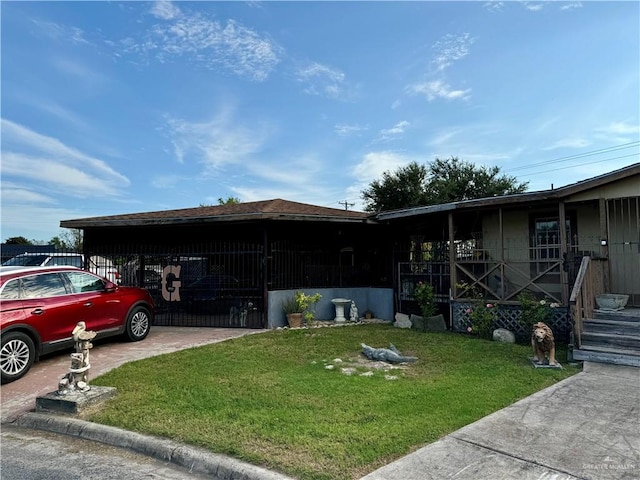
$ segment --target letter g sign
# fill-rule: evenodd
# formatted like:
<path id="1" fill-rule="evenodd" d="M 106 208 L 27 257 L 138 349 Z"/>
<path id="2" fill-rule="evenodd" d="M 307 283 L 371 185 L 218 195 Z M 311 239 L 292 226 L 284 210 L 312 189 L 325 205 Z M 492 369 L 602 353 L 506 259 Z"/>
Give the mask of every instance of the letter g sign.
<path id="1" fill-rule="evenodd" d="M 170 302 L 175 301 L 180 302 L 180 288 L 181 284 L 180 279 L 180 274 L 181 266 L 169 265 L 163 269 L 162 282 L 162 296 L 164 300 Z"/>

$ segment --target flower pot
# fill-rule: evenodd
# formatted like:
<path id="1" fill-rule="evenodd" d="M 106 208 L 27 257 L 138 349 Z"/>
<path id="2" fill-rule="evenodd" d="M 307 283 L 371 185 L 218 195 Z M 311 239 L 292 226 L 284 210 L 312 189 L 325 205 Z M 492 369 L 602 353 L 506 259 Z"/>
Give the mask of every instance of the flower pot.
<path id="1" fill-rule="evenodd" d="M 301 327 L 302 323 L 302 313 L 292 313 L 286 315 L 287 320 L 290 327 L 293 328 Z"/>

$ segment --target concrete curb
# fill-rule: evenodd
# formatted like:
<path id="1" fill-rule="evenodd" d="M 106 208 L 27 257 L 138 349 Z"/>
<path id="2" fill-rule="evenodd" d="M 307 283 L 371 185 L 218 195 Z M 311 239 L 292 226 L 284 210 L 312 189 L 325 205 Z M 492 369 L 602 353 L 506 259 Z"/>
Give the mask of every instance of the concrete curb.
<path id="1" fill-rule="evenodd" d="M 224 455 L 212 453 L 208 451 L 169 440 L 140 434 L 109 426 L 94 423 L 70 417 L 29 412 L 18 417 L 12 424 L 22 427 L 47 431 L 94 441 L 129 450 L 149 456 L 161 461 L 169 462 L 194 472 L 212 476 L 212 478 L 222 480 L 293 480 L 293 478 Z"/>

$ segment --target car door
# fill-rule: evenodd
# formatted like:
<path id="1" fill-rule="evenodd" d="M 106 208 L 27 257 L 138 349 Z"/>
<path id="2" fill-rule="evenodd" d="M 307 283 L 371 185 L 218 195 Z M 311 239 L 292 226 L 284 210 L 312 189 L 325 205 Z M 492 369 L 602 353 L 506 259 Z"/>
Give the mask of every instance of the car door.
<path id="1" fill-rule="evenodd" d="M 73 329 L 77 321 L 77 305 L 75 300 L 68 292 L 64 280 L 58 272 L 44 273 L 24 276 L 21 280 L 21 295 L 22 307 L 25 314 L 25 322 L 35 328 L 41 338 L 42 344 L 56 343 L 61 340 L 69 340 Z"/>
<path id="2" fill-rule="evenodd" d="M 107 291 L 104 279 L 84 271 L 65 271 L 63 274 L 67 279 L 72 291 L 71 297 L 77 302 L 80 319 L 86 323 L 86 328 L 100 333 L 110 330 L 120 328 L 127 312 L 123 311 L 124 307 L 119 295 L 114 291 Z"/>

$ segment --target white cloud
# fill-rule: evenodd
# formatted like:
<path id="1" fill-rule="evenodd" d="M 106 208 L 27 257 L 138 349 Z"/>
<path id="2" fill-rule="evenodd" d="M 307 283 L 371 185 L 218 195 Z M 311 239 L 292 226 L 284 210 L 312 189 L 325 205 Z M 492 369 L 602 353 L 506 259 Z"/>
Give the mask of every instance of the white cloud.
<path id="1" fill-rule="evenodd" d="M 395 152 L 387 151 L 381 151 L 377 152 L 370 152 L 364 155 L 361 161 L 354 167 L 352 172 L 355 177 L 358 178 L 360 183 L 366 184 L 381 177 L 384 172 L 389 171 L 394 171 L 399 167 L 403 166 L 410 163 L 411 159 Z"/>
<path id="2" fill-rule="evenodd" d="M 392 127 L 388 129 L 382 129 L 379 133 L 377 140 L 380 141 L 387 141 L 396 138 L 400 137 L 404 133 L 406 129 L 410 124 L 408 121 L 401 121 Z"/>
<path id="3" fill-rule="evenodd" d="M 32 23 L 38 28 L 40 32 L 52 39 L 66 41 L 79 45 L 83 44 L 88 45 L 92 45 L 85 37 L 84 31 L 82 29 L 75 27 L 70 27 L 52 22 L 46 22 L 32 19 Z"/>
<path id="4" fill-rule="evenodd" d="M 616 135 L 627 135 L 636 134 L 636 135 L 640 133 L 640 125 L 632 125 L 625 122 L 614 122 L 606 126 L 598 128 L 597 131 L 601 133 Z"/>
<path id="5" fill-rule="evenodd" d="M 452 139 L 464 131 L 462 130 L 464 129 L 456 127 L 457 128 L 450 128 L 447 130 L 438 132 L 429 142 L 429 145 L 437 147 L 449 143 Z"/>
<path id="6" fill-rule="evenodd" d="M 243 164 L 253 154 L 261 149 L 265 134 L 259 127 L 248 128 L 234 123 L 232 112 L 225 110 L 218 114 L 216 118 L 205 122 L 192 122 L 180 119 L 168 118 L 167 123 L 170 131 L 170 135 L 176 157 L 180 163 L 193 159 L 205 166 L 205 172 L 211 172 L 228 164 Z"/>
<path id="7" fill-rule="evenodd" d="M 17 153 L 3 152 L 2 174 L 45 185 L 69 196 L 83 198 L 105 196 L 117 196 L 119 184 L 108 181 L 92 172 L 78 166 L 71 165 L 42 156 L 33 156 Z"/>
<path id="8" fill-rule="evenodd" d="M 153 16 L 166 20 L 170 20 L 180 15 L 180 9 L 176 6 L 170 1 L 166 0 L 159 0 L 154 3 L 150 11 Z"/>
<path id="9" fill-rule="evenodd" d="M 264 81 L 281 60 L 283 49 L 269 38 L 263 36 L 233 20 L 229 20 L 224 25 L 204 14 L 179 11 L 171 4 L 172 10 L 166 5 L 153 11 L 158 15 L 163 15 L 167 22 L 155 25 L 140 38 L 129 37 L 122 40 L 117 44 L 123 51 L 115 53 L 118 57 L 122 54 L 140 55 L 146 61 L 146 56 L 152 56 L 160 62 L 168 62 L 175 58 L 184 57 L 191 62 L 204 68 L 223 68 L 238 76 L 257 81 Z"/>
<path id="10" fill-rule="evenodd" d="M 582 2 L 569 2 L 571 3 L 562 4 L 560 7 L 561 10 L 570 10 L 583 7 Z"/>
<path id="11" fill-rule="evenodd" d="M 385 136 L 390 135 L 399 135 L 403 133 L 404 133 L 406 127 L 407 127 L 411 124 L 407 121 L 401 121 L 389 129 L 383 129 L 380 133 Z"/>
<path id="12" fill-rule="evenodd" d="M 466 99 L 470 98 L 471 89 L 459 90 L 454 89 L 442 80 L 434 80 L 423 83 L 413 85 L 408 88 L 410 92 L 424 95 L 430 102 L 439 98 L 443 98 L 449 100 Z"/>
<path id="13" fill-rule="evenodd" d="M 64 195 L 79 197 L 110 196 L 120 196 L 124 187 L 128 187 L 130 182 L 127 178 L 114 170 L 105 162 L 66 145 L 57 139 L 37 133 L 11 121 L 2 118 L 1 124 L 3 137 L 1 173 L 5 175 L 27 181 L 33 181 Z"/>
<path id="14" fill-rule="evenodd" d="M 359 163 L 352 168 L 351 173 L 356 180 L 353 184 L 347 187 L 344 193 L 350 202 L 355 204 L 349 210 L 364 210 L 365 205 L 362 196 L 362 191 L 368 188 L 372 181 L 380 179 L 384 172 L 395 172 L 398 168 L 406 165 L 415 159 L 392 151 L 374 151 L 365 154 Z"/>
<path id="15" fill-rule="evenodd" d="M 640 140 L 640 125 L 635 125 L 625 122 L 612 122 L 612 123 L 593 129 L 595 139 L 596 138 L 610 144 L 623 144 Z"/>
<path id="16" fill-rule="evenodd" d="M 54 101 L 49 97 L 44 98 L 39 96 L 33 91 L 27 89 L 23 89 L 17 92 L 14 91 L 14 98 L 25 104 L 38 109 L 42 112 L 53 116 L 73 126 L 73 128 L 85 131 L 89 129 L 89 125 L 85 119 Z"/>
<path id="17" fill-rule="evenodd" d="M 1 190 L 2 196 L 2 202 L 5 206 L 9 204 L 53 204 L 57 203 L 56 199 L 40 192 L 36 192 L 23 185 L 19 185 L 12 182 L 2 182 L 2 186 Z"/>
<path id="18" fill-rule="evenodd" d="M 540 11 L 544 8 L 544 4 L 540 3 L 532 3 L 527 1 L 523 1 L 525 2 L 522 2 L 524 7 L 525 8 L 530 11 Z"/>
<path id="19" fill-rule="evenodd" d="M 458 35 L 448 34 L 444 36 L 431 47 L 435 50 L 435 55 L 432 62 L 437 72 L 443 71 L 449 67 L 455 62 L 467 56 L 470 50 L 470 46 L 474 43 L 475 39 L 468 33 L 464 33 Z"/>
<path id="20" fill-rule="evenodd" d="M 300 69 L 296 72 L 297 81 L 304 84 L 304 92 L 313 95 L 317 95 L 335 99 L 341 97 L 344 91 L 344 85 L 345 77 L 344 73 L 336 69 L 317 63 L 312 63 Z"/>
<path id="21" fill-rule="evenodd" d="M 318 187 L 320 175 L 322 175 L 324 168 L 323 162 L 319 160 L 315 154 L 299 154 L 286 159 L 271 158 L 268 162 L 262 161 L 255 161 L 247 166 L 251 173 L 263 180 L 265 180 L 286 186 L 296 186 L 303 189 Z"/>
<path id="22" fill-rule="evenodd" d="M 342 137 L 346 137 L 359 134 L 361 132 L 368 130 L 368 127 L 364 126 L 356 125 L 338 124 L 334 127 L 337 134 Z"/>
<path id="23" fill-rule="evenodd" d="M 501 11 L 504 5 L 504 2 L 500 1 L 488 1 L 483 4 L 483 7 L 490 11 Z"/>
<path id="24" fill-rule="evenodd" d="M 579 137 L 571 137 L 559 140 L 542 149 L 547 151 L 552 150 L 563 148 L 583 148 L 588 146 L 592 143 L 583 138 Z"/>

